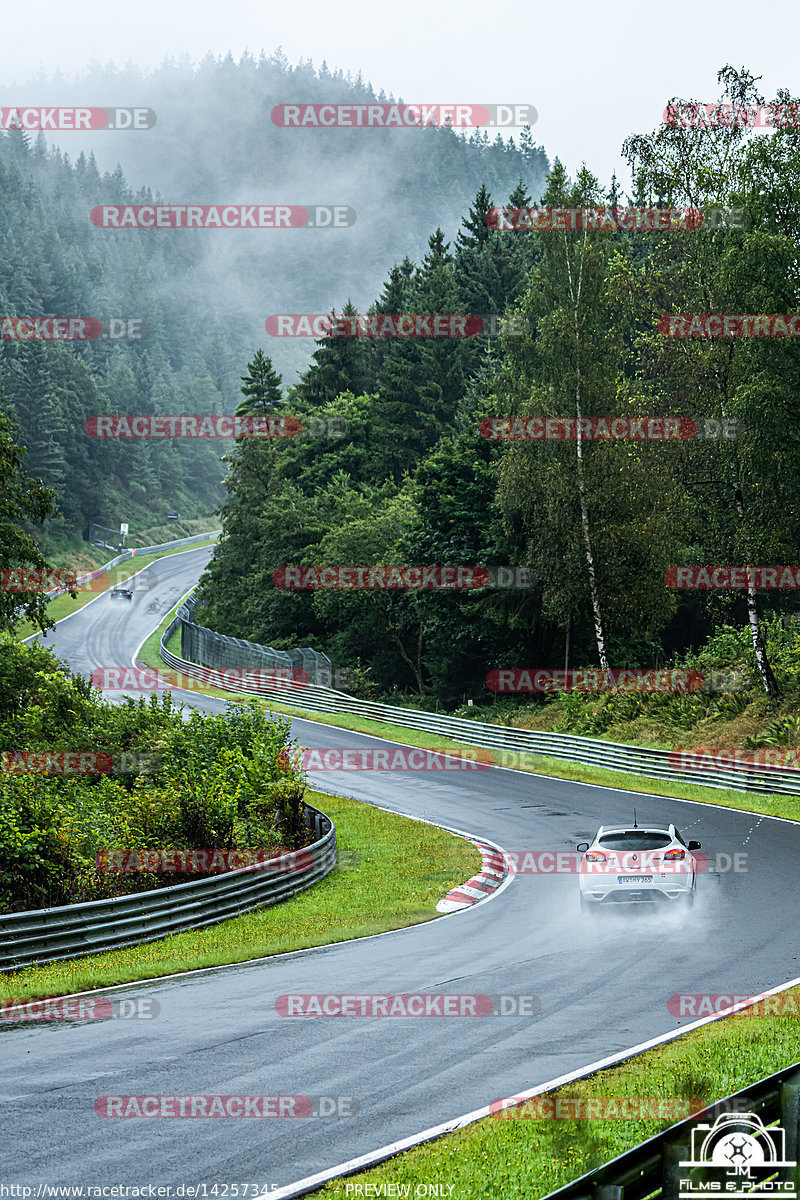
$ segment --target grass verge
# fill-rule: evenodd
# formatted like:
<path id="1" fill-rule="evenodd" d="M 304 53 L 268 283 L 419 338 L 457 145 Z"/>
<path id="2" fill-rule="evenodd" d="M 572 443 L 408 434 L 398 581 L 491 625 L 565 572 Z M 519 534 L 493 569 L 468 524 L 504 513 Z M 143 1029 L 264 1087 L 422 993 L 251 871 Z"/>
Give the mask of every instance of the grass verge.
<path id="1" fill-rule="evenodd" d="M 307 800 L 334 820 L 343 865 L 301 895 L 274 906 L 248 913 L 202 930 L 184 932 L 153 942 L 92 955 L 73 961 L 48 964 L 0 974 L 0 999 L 56 996 L 201 968 L 242 962 L 259 957 L 328 944 L 410 926 L 436 918 L 435 904 L 446 892 L 480 869 L 481 855 L 471 843 L 435 827 L 392 814 L 348 798 L 307 791 Z"/>
<path id="2" fill-rule="evenodd" d="M 530 1101 L 522 1107 L 482 1121 L 390 1159 L 379 1167 L 329 1184 L 317 1194 L 328 1197 L 403 1194 L 396 1186 L 411 1185 L 406 1195 L 414 1196 L 416 1187 L 437 1183 L 453 1190 L 443 1192 L 457 1200 L 473 1197 L 542 1197 L 624 1152 L 690 1114 L 688 1105 L 673 1107 L 674 1114 L 665 1120 L 617 1119 L 589 1119 L 593 1110 L 585 1107 L 583 1120 L 551 1119 L 533 1114 L 549 1110 Z M 712 1103 L 800 1060 L 800 989 L 783 994 L 783 1015 L 757 1016 L 735 1015 L 691 1032 L 673 1042 L 549 1094 L 563 1103 L 556 1111 L 573 1115 L 577 1110 L 569 1098 L 635 1098 Z M 486 1103 L 492 1100 L 488 1074 Z M 356 1194 L 354 1184 L 360 1184 L 363 1190 Z"/>
<path id="3" fill-rule="evenodd" d="M 107 587 L 119 585 L 154 561 L 182 551 L 178 548 L 149 555 L 137 556 L 121 563 L 110 569 Z M 56 622 L 78 611 L 101 593 L 97 591 L 79 592 L 75 598 L 67 594 L 56 597 L 48 603 L 47 610 L 48 618 Z M 19 624 L 14 635 L 19 642 L 38 632 L 38 627 L 30 622 L 26 621 Z M 211 538 L 183 549 L 192 550 L 216 544 L 218 538 Z"/>

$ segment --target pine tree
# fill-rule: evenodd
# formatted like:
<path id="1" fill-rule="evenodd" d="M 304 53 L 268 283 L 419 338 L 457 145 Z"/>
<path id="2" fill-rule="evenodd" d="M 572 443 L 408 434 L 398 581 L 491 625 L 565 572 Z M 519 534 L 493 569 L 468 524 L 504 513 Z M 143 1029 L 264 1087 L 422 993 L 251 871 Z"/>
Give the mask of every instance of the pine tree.
<path id="1" fill-rule="evenodd" d="M 274 370 L 271 360 L 259 348 L 251 362 L 247 364 L 248 372 L 246 376 L 240 377 L 243 385 L 240 390 L 243 396 L 236 409 L 236 415 L 247 415 L 262 416 L 278 411 L 283 402 L 282 385 L 282 377 Z"/>
<path id="2" fill-rule="evenodd" d="M 462 220 L 462 230 L 457 234 L 456 245 L 458 253 L 464 250 L 483 246 L 489 238 L 490 230 L 485 218 L 492 207 L 492 198 L 486 186 L 483 182 L 477 193 L 473 206 Z"/>

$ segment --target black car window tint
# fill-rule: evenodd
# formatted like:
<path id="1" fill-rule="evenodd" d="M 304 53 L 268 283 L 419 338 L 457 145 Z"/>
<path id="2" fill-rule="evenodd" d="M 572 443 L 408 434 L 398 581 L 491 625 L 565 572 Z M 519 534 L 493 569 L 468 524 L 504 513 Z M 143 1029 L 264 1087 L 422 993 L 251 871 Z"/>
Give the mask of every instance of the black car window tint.
<path id="1" fill-rule="evenodd" d="M 599 844 L 606 849 L 614 851 L 645 851 L 661 849 L 669 845 L 672 840 L 668 834 L 637 830 L 611 834 L 601 837 Z"/>

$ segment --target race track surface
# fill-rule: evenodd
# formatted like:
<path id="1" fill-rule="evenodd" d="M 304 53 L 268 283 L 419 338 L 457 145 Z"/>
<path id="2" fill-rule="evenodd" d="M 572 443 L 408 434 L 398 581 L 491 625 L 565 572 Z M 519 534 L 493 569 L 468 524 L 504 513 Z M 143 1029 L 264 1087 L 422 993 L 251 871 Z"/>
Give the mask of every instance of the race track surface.
<path id="1" fill-rule="evenodd" d="M 693 912 L 639 910 L 585 918 L 580 912 L 575 876 L 519 874 L 498 896 L 469 910 L 382 936 L 108 993 L 157 998 L 161 1010 L 156 1019 L 0 1027 L 2 1114 L 7 1135 L 0 1150 L 0 1174 L 7 1183 L 84 1185 L 238 1183 L 280 1186 L 606 1057 L 689 1022 L 672 1016 L 666 1004 L 673 993 L 755 993 L 797 977 L 800 894 L 792 885 L 800 852 L 800 826 L 755 815 L 491 768 L 466 771 L 333 771 L 313 773 L 311 784 L 462 830 L 513 851 L 573 849 L 603 824 L 629 823 L 635 802 L 639 823 L 672 821 L 709 854 L 746 852 L 748 871 L 701 874 Z M 161 560 L 146 569 L 158 578 L 129 603 L 104 596 L 58 626 L 46 641 L 78 670 L 129 664 L 137 646 L 196 579 L 212 552 L 206 548 Z M 538 995 L 542 1009 L 537 1017 L 284 1017 L 276 1011 L 276 998 L 287 993 L 420 993 Z M 355 1115 L 314 1119 L 105 1119 L 94 1114 L 96 1097 L 128 1095 L 318 1095 L 354 1097 L 360 1109 Z M 386 746 L 380 740 L 298 719 L 293 730 L 309 747 Z M 220 711 L 225 703 L 184 692 L 185 702 Z"/>

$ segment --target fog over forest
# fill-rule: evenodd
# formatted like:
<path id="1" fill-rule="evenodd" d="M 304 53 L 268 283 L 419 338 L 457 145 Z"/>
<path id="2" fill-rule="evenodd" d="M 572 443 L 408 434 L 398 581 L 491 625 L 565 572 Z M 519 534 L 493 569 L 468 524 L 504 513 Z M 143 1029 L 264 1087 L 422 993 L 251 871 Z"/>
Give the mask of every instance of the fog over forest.
<path id="1" fill-rule="evenodd" d="M 511 139 L 482 130 L 343 128 L 279 128 L 270 118 L 277 104 L 390 102 L 396 99 L 365 81 L 308 61 L 292 67 L 278 50 L 255 57 L 208 56 L 197 66 L 170 58 L 154 71 L 96 64 L 75 80 L 47 73 L 13 90 L 15 104 L 149 107 L 156 113 L 156 125 L 146 130 L 49 133 L 48 140 L 74 162 L 81 153 L 94 156 L 101 173 L 120 171 L 139 201 L 152 197 L 171 204 L 348 204 L 357 214 L 354 226 L 342 229 L 94 232 L 96 240 L 172 238 L 191 240 L 193 263 L 191 291 L 212 320 L 233 324 L 251 352 L 262 343 L 289 386 L 315 349 L 312 340 L 267 338 L 263 322 L 271 313 L 340 311 L 349 297 L 360 312 L 374 303 L 392 265 L 407 256 L 418 262 L 438 225 L 451 240 L 483 182 L 497 203 L 504 203 L 521 178 L 535 200 L 540 196 L 549 162 L 528 128 L 510 130 Z M 443 97 L 410 97 L 401 99 L 429 101 Z"/>

